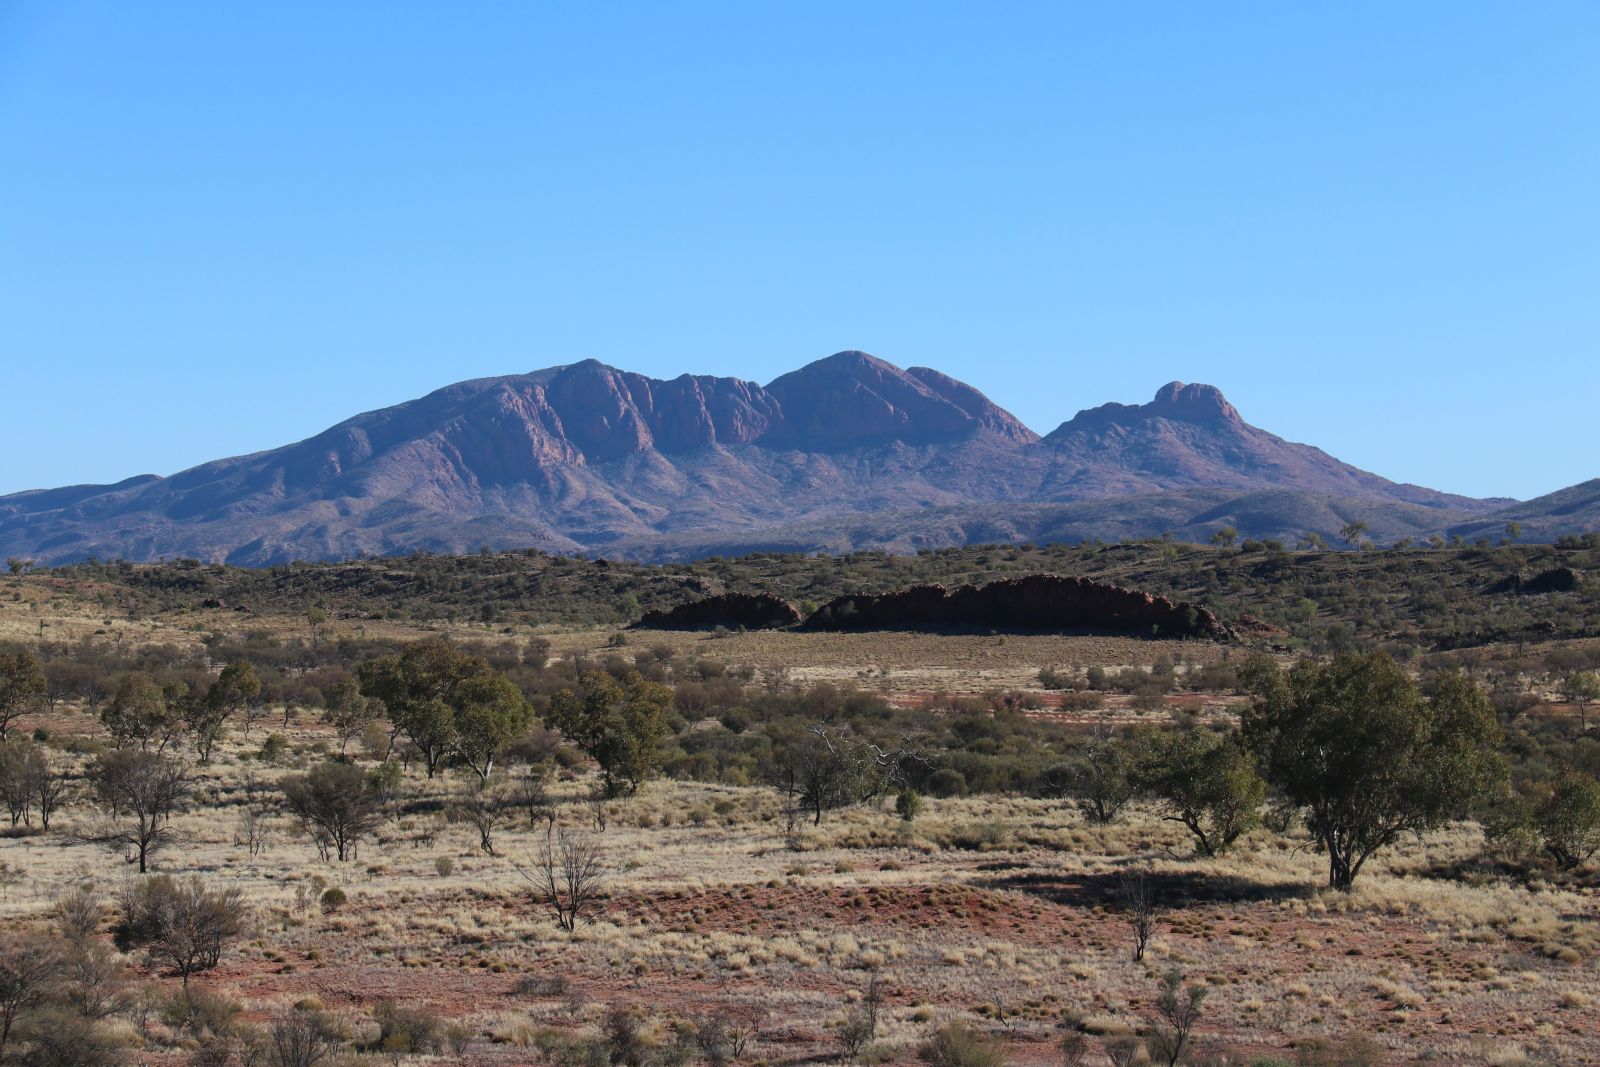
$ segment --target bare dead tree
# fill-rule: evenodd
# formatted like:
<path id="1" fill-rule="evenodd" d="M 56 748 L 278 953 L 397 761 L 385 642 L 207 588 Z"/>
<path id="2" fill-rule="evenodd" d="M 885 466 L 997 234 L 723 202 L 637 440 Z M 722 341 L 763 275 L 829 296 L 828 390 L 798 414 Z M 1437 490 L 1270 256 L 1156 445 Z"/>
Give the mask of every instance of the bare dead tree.
<path id="1" fill-rule="evenodd" d="M 1148 1028 L 1149 1053 L 1153 1063 L 1173 1067 L 1186 1061 L 1192 1049 L 1193 1035 L 1201 1019 L 1202 1007 L 1209 989 L 1205 985 L 1184 984 L 1184 974 L 1174 967 L 1162 977 L 1160 994 Z"/>
<path id="2" fill-rule="evenodd" d="M 511 787 L 509 803 L 525 812 L 531 825 L 537 826 L 541 822 L 545 823 L 547 831 L 552 828 L 558 815 L 557 809 L 549 789 L 549 770 L 545 764 L 536 764 L 515 778 Z"/>
<path id="3" fill-rule="evenodd" d="M 163 874 L 126 885 L 119 901 L 121 914 L 113 933 L 119 948 L 126 951 L 136 946 L 145 946 L 153 963 L 167 963 L 180 978 L 186 992 L 191 975 L 218 967 L 225 947 L 244 933 L 250 912 L 240 889 L 234 888 L 211 890 L 198 875 L 182 881 Z"/>
<path id="4" fill-rule="evenodd" d="M 266 816 L 262 811 L 252 806 L 247 806 L 241 813 L 238 820 L 235 842 L 246 848 L 250 856 L 257 857 L 264 849 L 269 835 Z"/>
<path id="5" fill-rule="evenodd" d="M 765 1022 L 765 1011 L 753 1006 L 727 1006 L 692 1019 L 694 1043 L 711 1067 L 719 1067 L 742 1060 Z"/>
<path id="6" fill-rule="evenodd" d="M 572 932 L 580 922 L 591 922 L 601 911 L 604 889 L 611 873 L 602 848 L 590 835 L 561 828 L 547 837 L 531 869 L 518 868 L 519 874 L 532 885 L 537 896 L 552 912 L 563 931 Z"/>
<path id="7" fill-rule="evenodd" d="M 115 750 L 100 757 L 91 772 L 96 792 L 104 813 L 104 819 L 85 835 L 85 839 L 129 851 L 136 857 L 140 874 L 147 872 L 150 857 L 173 841 L 175 834 L 169 818 L 181 808 L 191 793 L 191 778 L 187 766 L 177 759 L 139 750 Z"/>
<path id="8" fill-rule="evenodd" d="M 1130 928 L 1134 942 L 1133 961 L 1138 962 L 1143 960 L 1146 948 L 1158 916 L 1154 894 L 1143 871 L 1122 875 L 1119 896 L 1123 911 Z"/>
<path id="9" fill-rule="evenodd" d="M 245 801 L 237 822 L 235 844 L 243 846 L 253 858 L 259 856 L 266 846 L 270 834 L 268 812 L 264 789 L 258 780 L 252 776 L 245 782 Z"/>
<path id="10" fill-rule="evenodd" d="M 83 1016 L 96 1020 L 103 1019 L 127 1006 L 127 975 L 120 958 L 98 935 L 105 913 L 106 899 L 92 881 L 82 881 L 56 895 L 51 911 L 52 920 L 63 946 L 62 981 L 66 1001 Z"/>
<path id="11" fill-rule="evenodd" d="M 486 782 L 467 786 L 447 809 L 447 818 L 452 822 L 466 824 L 478 832 L 480 852 L 495 857 L 494 836 L 496 829 L 510 816 L 510 809 L 502 790 Z"/>
<path id="12" fill-rule="evenodd" d="M 879 1017 L 886 1001 L 886 988 L 880 972 L 874 968 L 869 975 L 867 984 L 863 991 L 861 1006 L 869 1031 L 869 1038 L 875 1039 L 878 1033 Z"/>
<path id="13" fill-rule="evenodd" d="M 839 1046 L 841 1059 L 848 1063 L 856 1062 L 873 1039 L 871 1026 L 865 1012 L 859 1005 L 848 1010 L 843 1020 L 834 1032 L 834 1036 Z"/>
<path id="14" fill-rule="evenodd" d="M 268 1035 L 269 1061 L 279 1067 L 313 1067 L 330 1059 L 339 1051 L 343 1043 L 332 1020 L 322 1013 L 313 1011 L 295 1010 L 287 1017 L 273 1024 Z"/>
<path id="15" fill-rule="evenodd" d="M 41 828 L 48 832 L 53 815 L 71 798 L 73 785 L 71 775 L 65 767 L 41 753 L 41 757 L 32 768 L 30 790 L 35 808 L 39 814 Z"/>
<path id="16" fill-rule="evenodd" d="M 1103 1050 L 1114 1067 L 1130 1067 L 1137 1062 L 1141 1062 L 1145 1052 L 1143 1042 L 1131 1036 L 1106 1038 Z"/>
<path id="17" fill-rule="evenodd" d="M 63 963 L 60 947 L 51 939 L 35 935 L 10 934 L 0 941 L 0 1057 L 5 1055 L 7 1046 L 19 1017 L 52 995 L 60 981 Z"/>

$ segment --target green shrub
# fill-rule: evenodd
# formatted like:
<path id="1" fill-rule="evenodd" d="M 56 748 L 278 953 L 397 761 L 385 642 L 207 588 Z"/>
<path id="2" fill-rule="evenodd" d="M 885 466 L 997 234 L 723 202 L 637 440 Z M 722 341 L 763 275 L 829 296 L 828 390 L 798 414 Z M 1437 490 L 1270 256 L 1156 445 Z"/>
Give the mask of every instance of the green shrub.
<path id="1" fill-rule="evenodd" d="M 1004 1067 L 1006 1061 L 1003 1048 L 997 1043 L 989 1040 L 958 1023 L 951 1023 L 940 1028 L 929 1041 L 918 1049 L 918 1057 L 930 1067 Z"/>
<path id="2" fill-rule="evenodd" d="M 373 1018 L 379 1029 L 379 1035 L 372 1046 L 374 1050 L 396 1055 L 438 1053 L 444 1050 L 446 1032 L 444 1022 L 434 1010 L 425 1005 L 401 1005 L 391 1001 L 382 1001 L 373 1008 Z"/>
<path id="3" fill-rule="evenodd" d="M 896 812 L 903 821 L 907 823 L 912 822 L 922 809 L 922 799 L 916 791 L 908 788 L 900 792 L 896 798 Z"/>

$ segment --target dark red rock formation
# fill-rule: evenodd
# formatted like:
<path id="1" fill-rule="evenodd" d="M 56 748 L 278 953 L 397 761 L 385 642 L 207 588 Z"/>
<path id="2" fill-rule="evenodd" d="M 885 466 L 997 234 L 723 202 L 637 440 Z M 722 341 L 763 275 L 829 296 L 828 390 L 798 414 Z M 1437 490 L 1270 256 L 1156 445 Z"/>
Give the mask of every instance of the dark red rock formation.
<path id="1" fill-rule="evenodd" d="M 1490 595 L 1513 593 L 1521 595 L 1533 595 L 1554 592 L 1574 592 L 1581 586 L 1581 575 L 1572 568 L 1563 566 L 1547 570 L 1528 579 L 1523 573 L 1510 575 L 1486 588 L 1484 592 Z"/>
<path id="2" fill-rule="evenodd" d="M 799 612 L 788 602 L 769 594 L 722 593 L 686 603 L 669 610 L 647 612 L 638 624 L 639 628 L 680 630 L 707 629 L 718 627 L 753 629 L 768 629 L 796 625 L 802 620 Z"/>
<path id="3" fill-rule="evenodd" d="M 1083 631 L 1177 638 L 1228 639 L 1234 635 L 1207 609 L 1080 577 L 1039 575 L 998 580 L 983 586 L 964 586 L 951 590 L 939 585 L 919 586 L 891 593 L 846 595 L 830 601 L 805 621 L 806 628 L 826 630 L 980 628 L 1034 631 Z"/>

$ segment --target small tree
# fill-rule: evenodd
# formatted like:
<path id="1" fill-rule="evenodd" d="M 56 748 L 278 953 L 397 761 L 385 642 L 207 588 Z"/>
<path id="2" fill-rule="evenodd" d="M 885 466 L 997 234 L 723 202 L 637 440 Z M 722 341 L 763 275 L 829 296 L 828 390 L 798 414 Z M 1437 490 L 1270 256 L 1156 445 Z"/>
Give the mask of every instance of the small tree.
<path id="1" fill-rule="evenodd" d="M 332 856 L 342 863 L 350 858 L 359 839 L 375 831 L 381 819 L 380 800 L 367 783 L 366 777 L 359 768 L 349 764 L 329 762 L 318 765 L 307 774 L 283 779 L 282 786 L 286 805 L 315 843 L 323 860 L 327 861 Z"/>
<path id="2" fill-rule="evenodd" d="M 61 979 L 64 961 L 60 945 L 51 939 L 34 934 L 7 934 L 0 941 L 0 1061 L 8 1062 L 7 1048 L 19 1020 L 25 1013 L 43 1003 L 54 994 Z"/>
<path id="3" fill-rule="evenodd" d="M 123 677 L 110 701 L 100 714 L 101 722 L 117 746 L 147 748 L 159 725 L 166 718 L 167 706 L 164 691 L 150 676 L 141 672 L 134 672 Z"/>
<path id="4" fill-rule="evenodd" d="M 262 709 L 257 700 L 262 690 L 262 685 L 252 665 L 247 661 L 240 660 L 227 664 L 207 692 L 205 703 L 224 718 L 231 713 L 241 713 L 244 723 L 244 735 L 248 738 L 253 721 L 259 717 Z"/>
<path id="5" fill-rule="evenodd" d="M 54 924 L 64 946 L 62 976 L 65 999 L 85 1017 L 98 1020 L 106 1018 L 126 1006 L 124 991 L 127 981 L 121 959 L 98 935 L 104 912 L 104 898 L 91 881 L 79 883 L 57 896 L 52 909 Z"/>
<path id="6" fill-rule="evenodd" d="M 136 853 L 139 873 L 146 873 L 149 859 L 173 840 L 175 833 L 169 821 L 189 797 L 192 785 L 188 768 L 179 760 L 153 753 L 136 750 L 115 750 L 105 754 L 93 765 L 90 775 L 96 795 L 104 814 L 103 820 L 87 837 L 117 849 L 130 848 Z"/>
<path id="7" fill-rule="evenodd" d="M 340 739 L 341 755 L 347 751 L 350 741 L 362 735 L 371 723 L 378 721 L 382 717 L 383 707 L 380 702 L 369 698 L 362 693 L 358 681 L 347 679 L 334 684 L 327 693 L 327 701 L 323 716 L 325 722 L 334 728 Z"/>
<path id="8" fill-rule="evenodd" d="M 120 899 L 121 914 L 112 934 L 121 951 L 144 946 L 153 962 L 167 964 L 181 979 L 186 991 L 191 975 L 217 967 L 228 944 L 242 935 L 249 914 L 240 889 L 209 890 L 199 876 L 181 880 L 162 874 L 128 884 Z"/>
<path id="9" fill-rule="evenodd" d="M 533 714 L 522 692 L 512 681 L 496 671 L 486 670 L 464 681 L 453 694 L 455 706 L 455 750 L 460 759 L 475 771 L 483 782 L 488 781 L 496 759 L 514 739 L 533 725 Z"/>
<path id="10" fill-rule="evenodd" d="M 1127 745 L 1108 733 L 1102 733 L 1091 738 L 1081 750 L 1066 787 L 1076 796 L 1079 808 L 1089 821 L 1103 826 L 1112 823 L 1134 794 L 1133 763 Z"/>
<path id="11" fill-rule="evenodd" d="M 552 911 L 561 929 L 571 933 L 580 922 L 590 922 L 599 909 L 604 888 L 610 873 L 602 848 L 596 840 L 585 834 L 559 829 L 553 837 L 547 836 L 531 871 L 518 868 L 522 877 L 530 883 L 541 900 Z"/>
<path id="12" fill-rule="evenodd" d="M 6 740 L 10 729 L 18 717 L 39 710 L 45 702 L 47 691 L 46 677 L 34 652 L 24 649 L 9 651 L 0 648 L 0 741 Z"/>
<path id="13" fill-rule="evenodd" d="M 448 640 L 433 638 L 411 643 L 397 656 L 367 662 L 358 671 L 361 693 L 382 703 L 391 723 L 390 749 L 399 735 L 406 734 L 422 758 L 428 777 L 434 777 L 447 758 L 455 753 L 458 740 L 455 721 L 457 689 L 468 680 L 491 669 L 484 659 L 469 654 Z"/>
<path id="14" fill-rule="evenodd" d="M 1292 803 L 1307 810 L 1307 824 L 1329 859 L 1329 885 L 1347 890 L 1368 858 L 1404 834 L 1430 830 L 1484 797 L 1505 777 L 1505 767 L 1496 750 L 1500 735 L 1492 708 L 1479 688 L 1455 672 L 1434 678 L 1427 698 L 1388 654 L 1343 655 L 1326 664 L 1305 660 L 1287 674 L 1266 658 L 1251 659 L 1241 670 L 1241 679 L 1256 699 L 1245 717 L 1245 729 L 1262 760 L 1267 779 Z"/>
<path id="15" fill-rule="evenodd" d="M 908 787 L 903 789 L 897 794 L 895 804 L 896 812 L 902 821 L 909 826 L 921 811 L 923 806 L 922 798 L 915 790 Z"/>
<path id="16" fill-rule="evenodd" d="M 68 768 L 55 761 L 43 750 L 35 748 L 38 757 L 30 762 L 28 789 L 35 810 L 39 816 L 41 828 L 46 831 L 50 829 L 52 817 L 74 794 L 73 782 Z"/>
<path id="17" fill-rule="evenodd" d="M 1564 701 L 1574 706 L 1578 711 L 1580 718 L 1580 732 L 1587 732 L 1587 708 L 1590 703 L 1600 699 L 1600 673 L 1590 672 L 1577 672 L 1566 675 L 1560 682 L 1560 692 Z"/>
<path id="18" fill-rule="evenodd" d="M 791 816 L 803 809 L 811 814 L 813 825 L 819 825 L 824 812 L 877 800 L 904 781 L 905 765 L 916 758 L 903 749 L 888 748 L 847 728 L 820 723 L 808 727 L 799 737 L 782 742 L 775 760 L 776 774 L 773 781 L 788 794 Z"/>
<path id="19" fill-rule="evenodd" d="M 1231 526 L 1224 526 L 1215 531 L 1210 538 L 1210 544 L 1225 547 L 1232 547 L 1238 540 L 1238 530 Z"/>
<path id="20" fill-rule="evenodd" d="M 1535 824 L 1546 851 L 1562 869 L 1574 869 L 1600 851 L 1600 782 L 1576 770 L 1567 770 L 1556 780 L 1549 796 L 1538 808 L 1535 814 Z"/>
<path id="21" fill-rule="evenodd" d="M 709 1013 L 691 1017 L 692 1037 L 695 1046 L 705 1058 L 709 1067 L 720 1067 L 743 1059 L 750 1044 L 758 1034 L 765 1014 L 759 1009 L 747 1007 L 725 1007 Z"/>
<path id="22" fill-rule="evenodd" d="M 307 609 L 305 615 L 308 628 L 314 645 L 329 622 L 329 616 L 320 607 L 312 606 Z"/>
<path id="23" fill-rule="evenodd" d="M 1194 1033 L 1201 1019 L 1203 1003 L 1209 990 L 1203 985 L 1185 985 L 1183 973 L 1174 967 L 1161 978 L 1161 991 L 1148 1027 L 1147 1040 L 1148 1050 L 1153 1063 L 1174 1067 L 1185 1060 L 1192 1050 Z"/>
<path id="24" fill-rule="evenodd" d="M 216 743 L 225 735 L 228 712 L 226 705 L 190 691 L 186 684 L 179 682 L 167 689 L 169 705 L 181 718 L 188 731 L 199 762 L 203 764 L 209 763 Z"/>
<path id="25" fill-rule="evenodd" d="M 1256 825 L 1266 790 L 1239 738 L 1202 729 L 1166 732 L 1152 737 L 1139 775 L 1142 786 L 1158 799 L 1164 810 L 1164 817 L 1182 824 L 1193 834 L 1199 854 L 1212 857 L 1229 849 L 1240 836 Z"/>
<path id="26" fill-rule="evenodd" d="M 31 816 L 36 795 L 42 781 L 49 777 L 49 767 L 43 752 L 30 739 L 14 737 L 0 743 L 0 798 L 9 813 L 12 826 L 33 824 Z"/>
<path id="27" fill-rule="evenodd" d="M 669 686 L 646 680 L 635 670 L 620 681 L 602 672 L 591 671 L 580 674 L 580 691 L 562 690 L 551 700 L 550 723 L 599 764 L 607 797 L 633 793 L 659 769 L 673 695 Z"/>
<path id="28" fill-rule="evenodd" d="M 1341 527 L 1340 537 L 1354 548 L 1359 549 L 1363 546 L 1370 525 L 1363 521 L 1352 521 Z"/>

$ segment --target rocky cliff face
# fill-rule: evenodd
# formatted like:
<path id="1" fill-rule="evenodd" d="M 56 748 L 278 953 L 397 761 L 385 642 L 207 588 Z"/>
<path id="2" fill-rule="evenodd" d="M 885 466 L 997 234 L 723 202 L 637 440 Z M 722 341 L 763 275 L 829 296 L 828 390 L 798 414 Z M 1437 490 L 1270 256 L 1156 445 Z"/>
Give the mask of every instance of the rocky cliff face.
<path id="1" fill-rule="evenodd" d="M 1080 577 L 1033 575 L 951 590 L 939 585 L 919 586 L 891 593 L 847 595 L 828 602 L 804 622 L 807 629 L 832 630 L 933 630 L 953 628 L 1125 634 L 1149 637 L 1227 639 L 1233 635 L 1208 609 Z"/>
<path id="2" fill-rule="evenodd" d="M 0 554 L 50 563 L 93 557 L 139 559 L 183 556 L 250 564 L 413 551 L 464 552 L 488 546 L 658 556 L 679 545 L 755 546 L 809 550 L 877 546 L 883 523 L 942 509 L 982 506 L 984 518 L 910 536 L 908 548 L 954 543 L 969 537 L 1040 536 L 1013 509 L 1106 500 L 1089 518 L 1131 537 L 1227 520 L 1251 537 L 1304 529 L 1305 514 L 1341 516 L 1323 535 L 1377 507 L 1413 506 L 1390 525 L 1403 534 L 1467 519 L 1489 505 L 1392 483 L 1249 426 L 1214 387 L 1172 383 L 1146 405 L 1109 404 L 1082 413 L 1043 440 L 973 387 L 928 368 L 905 369 L 851 350 L 818 361 L 763 386 L 738 379 L 687 375 L 662 381 L 588 361 L 526 374 L 461 382 L 405 404 L 353 417 L 307 440 L 266 452 L 208 463 L 174 475 L 0 497 Z M 1243 513 L 1212 496 L 1202 505 L 1170 494 L 1199 489 L 1256 495 Z M 1332 504 L 1260 503 L 1266 491 L 1338 497 Z M 1071 527 L 1042 535 L 1073 537 Z"/>
<path id="3" fill-rule="evenodd" d="M 646 612 L 637 626 L 648 629 L 693 630 L 723 627 L 730 629 L 767 629 L 793 626 L 801 621 L 800 613 L 793 605 L 771 594 L 720 593 L 694 600 L 665 611 Z"/>

